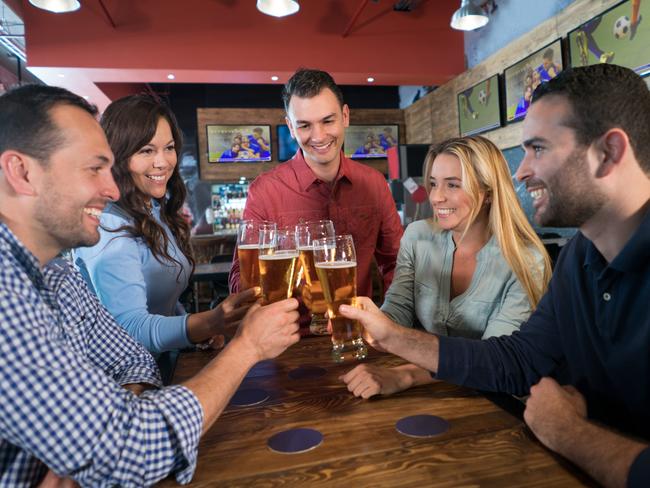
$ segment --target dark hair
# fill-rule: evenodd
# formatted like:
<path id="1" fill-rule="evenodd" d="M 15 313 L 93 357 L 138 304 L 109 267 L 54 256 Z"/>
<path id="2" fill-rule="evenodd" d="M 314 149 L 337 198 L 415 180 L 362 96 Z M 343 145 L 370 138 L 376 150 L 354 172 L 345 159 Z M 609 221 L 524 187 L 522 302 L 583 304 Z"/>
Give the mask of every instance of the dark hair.
<path id="1" fill-rule="evenodd" d="M 556 95 L 565 97 L 571 108 L 571 116 L 563 123 L 575 130 L 577 140 L 582 146 L 587 146 L 610 129 L 616 127 L 622 129 L 627 135 L 637 160 L 645 174 L 650 176 L 650 92 L 643 79 L 632 70 L 617 65 L 605 64 L 598 64 L 590 66 L 567 69 L 549 81 L 538 86 L 533 95 L 532 104 L 549 95 Z"/>
<path id="2" fill-rule="evenodd" d="M 543 59 L 547 59 L 552 60 L 554 56 L 554 52 L 552 48 L 548 48 L 544 51 L 543 55 Z"/>
<path id="3" fill-rule="evenodd" d="M 303 98 L 311 98 L 319 94 L 323 89 L 328 88 L 332 91 L 338 100 L 341 107 L 344 105 L 343 95 L 340 89 L 336 84 L 333 78 L 326 72 L 312 69 L 300 68 L 294 74 L 285 85 L 282 94 L 285 108 L 288 112 L 289 103 L 292 96 L 297 96 Z"/>
<path id="4" fill-rule="evenodd" d="M 178 263 L 168 252 L 169 240 L 165 231 L 150 214 L 147 207 L 147 198 L 135 185 L 129 170 L 129 162 L 132 156 L 153 139 L 160 117 L 168 121 L 171 130 L 178 162 L 168 182 L 167 195 L 159 200 L 161 207 L 161 220 L 168 225 L 181 251 L 193 266 L 194 262 L 190 242 L 190 227 L 182 215 L 181 211 L 187 192 L 179 171 L 182 142 L 182 136 L 175 117 L 169 108 L 157 99 L 149 95 L 134 95 L 117 100 L 108 106 L 101 119 L 101 124 L 105 131 L 116 162 L 111 170 L 120 192 L 120 199 L 115 203 L 133 219 L 133 225 L 126 225 L 117 229 L 106 229 L 113 231 L 125 231 L 133 237 L 143 239 L 156 259 L 161 263 L 164 259 Z"/>
<path id="5" fill-rule="evenodd" d="M 62 88 L 43 85 L 30 84 L 11 89 L 0 97 L 0 154 L 11 149 L 19 151 L 36 159 L 42 164 L 46 165 L 52 153 L 64 143 L 64 137 L 61 128 L 57 127 L 50 117 L 50 110 L 59 105 L 68 105 L 77 107 L 87 112 L 95 118 L 98 109 L 82 98 Z"/>

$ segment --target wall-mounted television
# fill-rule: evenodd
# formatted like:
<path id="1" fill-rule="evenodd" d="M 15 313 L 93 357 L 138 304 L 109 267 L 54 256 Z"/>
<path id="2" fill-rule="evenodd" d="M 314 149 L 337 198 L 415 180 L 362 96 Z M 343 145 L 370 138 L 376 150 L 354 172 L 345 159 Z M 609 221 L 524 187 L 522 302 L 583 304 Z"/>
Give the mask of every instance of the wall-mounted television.
<path id="1" fill-rule="evenodd" d="M 646 1 L 632 0 L 627 0 L 597 16 L 570 32 L 568 36 L 569 42 L 570 63 L 572 67 L 584 66 L 600 63 L 611 63 L 627 67 L 642 75 L 650 72 L 650 21 L 650 3 Z"/>
<path id="2" fill-rule="evenodd" d="M 457 98 L 459 118 L 459 131 L 462 136 L 477 134 L 482 132 L 500 127 L 501 123 L 500 105 L 498 79 L 498 74 L 495 75 L 457 94 Z"/>
<path id="3" fill-rule="evenodd" d="M 250 162 L 271 161 L 270 125 L 206 125 L 208 148 L 208 163 L 215 163 Z"/>
<path id="4" fill-rule="evenodd" d="M 538 85 L 555 77 L 563 68 L 561 43 L 559 39 L 504 70 L 506 106 L 506 122 L 511 123 L 523 119 L 529 107 L 533 91 Z"/>
<path id="5" fill-rule="evenodd" d="M 399 144 L 399 125 L 394 125 L 387 124 L 383 125 L 351 125 L 345 129 L 344 155 L 347 157 L 355 159 L 387 158 L 386 152 L 389 148 Z"/>
<path id="6" fill-rule="evenodd" d="M 295 155 L 299 148 L 299 147 L 295 139 L 291 135 L 289 128 L 286 124 L 277 125 L 278 154 L 278 161 L 283 162 L 289 160 Z"/>

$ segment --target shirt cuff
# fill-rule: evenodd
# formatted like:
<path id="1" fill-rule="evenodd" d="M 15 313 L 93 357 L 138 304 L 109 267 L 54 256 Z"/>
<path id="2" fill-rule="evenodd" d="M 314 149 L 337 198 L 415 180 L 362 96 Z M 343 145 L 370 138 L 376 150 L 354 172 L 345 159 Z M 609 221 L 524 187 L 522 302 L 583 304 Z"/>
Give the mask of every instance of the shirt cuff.
<path id="1" fill-rule="evenodd" d="M 627 488 L 643 488 L 650 486 L 650 447 L 648 447 L 638 455 L 630 468 L 627 481 Z"/>
<path id="2" fill-rule="evenodd" d="M 161 350 L 164 351 L 188 348 L 194 346 L 189 340 L 187 334 L 187 321 L 190 314 L 186 314 L 182 316 L 165 317 L 161 320 L 165 323 L 158 329 L 159 337 L 159 341 L 161 345 Z"/>
<path id="3" fill-rule="evenodd" d="M 158 369 L 152 360 L 153 369 L 145 366 L 138 366 L 131 369 L 120 376 L 119 383 L 122 387 L 127 384 L 138 384 L 145 383 L 160 388 L 162 387 L 162 383 Z"/>
<path id="4" fill-rule="evenodd" d="M 176 471 L 175 475 L 178 483 L 185 484 L 191 482 L 196 466 L 199 441 L 203 427 L 203 412 L 201 404 L 191 390 L 183 386 L 173 386 L 153 392 L 145 391 L 141 396 L 156 395 L 156 406 L 165 418 L 169 426 L 174 432 L 173 437 L 176 443 L 175 450 L 177 454 Z"/>

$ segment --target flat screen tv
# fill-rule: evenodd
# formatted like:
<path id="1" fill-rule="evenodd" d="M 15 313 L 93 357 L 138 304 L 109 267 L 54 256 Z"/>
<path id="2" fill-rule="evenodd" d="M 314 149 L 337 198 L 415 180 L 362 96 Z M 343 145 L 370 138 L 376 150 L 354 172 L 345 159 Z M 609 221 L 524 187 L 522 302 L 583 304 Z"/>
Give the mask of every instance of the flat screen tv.
<path id="1" fill-rule="evenodd" d="M 283 162 L 292 158 L 297 152 L 299 147 L 295 139 L 291 135 L 289 128 L 286 124 L 277 125 L 278 154 L 278 161 Z"/>
<path id="2" fill-rule="evenodd" d="M 506 106 L 506 122 L 510 123 L 521 120 L 525 117 L 534 90 L 538 85 L 555 77 L 563 68 L 561 43 L 559 39 L 525 58 L 504 71 Z"/>
<path id="3" fill-rule="evenodd" d="M 347 157 L 355 159 L 387 158 L 386 152 L 389 148 L 399 144 L 399 126 L 386 124 L 384 125 L 351 125 L 345 129 L 344 155 Z"/>
<path id="4" fill-rule="evenodd" d="M 501 123 L 498 79 L 498 75 L 495 75 L 457 94 L 460 134 L 464 136 L 476 134 L 500 127 Z"/>
<path id="5" fill-rule="evenodd" d="M 568 36 L 569 44 L 570 63 L 572 67 L 584 66 L 600 63 L 611 63 L 627 67 L 634 70 L 641 75 L 650 73 L 650 21 L 650 1 L 628 0 L 617 5 L 597 16 L 570 32 Z"/>
<path id="6" fill-rule="evenodd" d="M 271 161 L 270 125 L 206 125 L 209 163 L 256 162 Z"/>

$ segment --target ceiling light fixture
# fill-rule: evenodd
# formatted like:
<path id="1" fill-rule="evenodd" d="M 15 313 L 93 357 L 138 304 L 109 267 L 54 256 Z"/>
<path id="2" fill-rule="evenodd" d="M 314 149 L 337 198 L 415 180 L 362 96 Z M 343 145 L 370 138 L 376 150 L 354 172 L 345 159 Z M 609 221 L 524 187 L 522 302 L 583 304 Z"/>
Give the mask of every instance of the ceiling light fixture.
<path id="1" fill-rule="evenodd" d="M 461 0 L 461 6 L 452 16 L 450 24 L 453 29 L 468 31 L 474 30 L 484 26 L 488 23 L 489 19 L 481 9 L 473 4 L 471 0 Z"/>
<path id="2" fill-rule="evenodd" d="M 296 0 L 257 0 L 257 9 L 261 12 L 268 15 L 278 17 L 282 17 L 294 14 L 299 11 L 300 7 Z"/>
<path id="3" fill-rule="evenodd" d="M 272 77 L 271 75 L 271 80 L 274 81 L 278 81 L 279 79 L 279 77 L 275 75 L 273 75 Z"/>
<path id="4" fill-rule="evenodd" d="M 175 79 L 175 75 L 172 73 L 171 73 L 167 75 L 167 77 L 169 80 L 173 80 Z"/>
<path id="5" fill-rule="evenodd" d="M 370 83 L 372 83 L 376 80 L 372 77 L 368 77 L 367 80 Z"/>
<path id="6" fill-rule="evenodd" d="M 80 8 L 80 2 L 77 0 L 29 0 L 30 4 L 36 7 L 50 12 L 57 13 L 64 13 L 76 11 Z"/>

